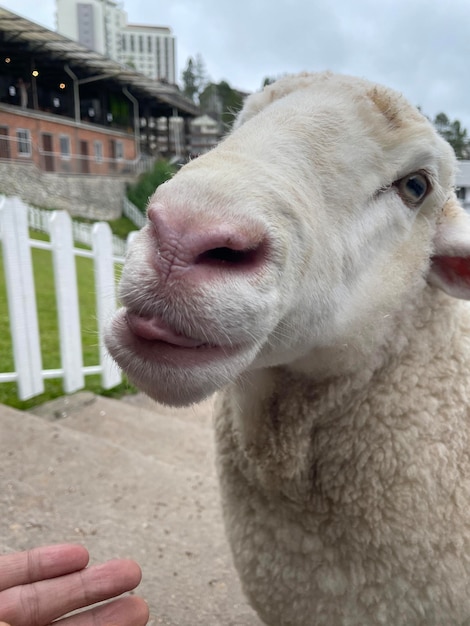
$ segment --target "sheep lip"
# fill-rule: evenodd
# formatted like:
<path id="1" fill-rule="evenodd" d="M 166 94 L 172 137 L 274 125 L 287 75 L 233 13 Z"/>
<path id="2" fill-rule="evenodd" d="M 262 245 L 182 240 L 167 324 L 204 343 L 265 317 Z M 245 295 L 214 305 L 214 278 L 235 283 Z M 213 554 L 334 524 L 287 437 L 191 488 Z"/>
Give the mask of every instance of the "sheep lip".
<path id="1" fill-rule="evenodd" d="M 129 329 L 137 338 L 148 342 L 166 344 L 176 348 L 197 349 L 213 347 L 217 347 L 197 338 L 190 337 L 180 333 L 175 330 L 160 318 L 156 316 L 148 317 L 132 313 L 128 311 L 125 316 L 126 322 Z"/>
<path id="2" fill-rule="evenodd" d="M 157 316 L 152 316 L 148 317 L 140 315 L 127 311 L 125 315 L 126 324 L 131 333 L 139 340 L 145 343 L 165 345 L 174 348 L 197 350 L 212 348 L 218 348 L 218 345 L 179 333 Z"/>
<path id="3" fill-rule="evenodd" d="M 194 340 L 183 345 L 170 341 L 154 338 L 150 339 L 145 338 L 133 331 L 128 321 L 130 317 L 125 309 L 121 309 L 115 316 L 109 331 L 106 342 L 109 351 L 123 370 L 127 372 L 130 378 L 136 381 L 141 380 L 143 370 L 147 367 L 159 367 L 175 369 L 191 370 L 232 359 L 244 349 L 243 345 L 230 346 L 226 345 L 216 345 Z"/>

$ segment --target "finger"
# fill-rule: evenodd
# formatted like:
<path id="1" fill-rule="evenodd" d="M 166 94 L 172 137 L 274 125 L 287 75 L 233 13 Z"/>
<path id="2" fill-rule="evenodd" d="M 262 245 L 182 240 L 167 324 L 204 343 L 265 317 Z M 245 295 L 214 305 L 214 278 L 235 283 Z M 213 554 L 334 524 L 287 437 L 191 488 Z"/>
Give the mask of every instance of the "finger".
<path id="1" fill-rule="evenodd" d="M 0 618 L 14 623 L 15 626 L 42 626 L 74 610 L 92 605 L 115 597 L 133 589 L 138 585 L 141 579 L 141 568 L 132 560 L 114 560 L 103 564 L 97 565 L 60 577 L 8 589 L 0 593 Z"/>
<path id="2" fill-rule="evenodd" d="M 88 551 L 82 545 L 68 544 L 63 544 L 36 548 L 27 551 L 8 554 L 0 556 L 0 591 L 16 586 L 30 583 L 71 573 L 83 569 L 88 564 L 89 558 Z"/>
<path id="3" fill-rule="evenodd" d="M 126 597 L 114 601 L 108 604 L 100 606 L 85 612 L 54 622 L 54 626 L 115 626 L 146 626 L 149 619 L 149 611 L 148 606 L 143 599 L 136 597 Z"/>

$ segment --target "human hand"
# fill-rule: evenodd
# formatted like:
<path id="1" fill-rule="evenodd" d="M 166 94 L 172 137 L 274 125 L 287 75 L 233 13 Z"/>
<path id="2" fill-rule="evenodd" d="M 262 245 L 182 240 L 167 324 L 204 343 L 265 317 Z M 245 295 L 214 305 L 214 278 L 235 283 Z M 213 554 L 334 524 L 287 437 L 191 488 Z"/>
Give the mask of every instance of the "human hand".
<path id="1" fill-rule="evenodd" d="M 0 621 L 0 626 L 47 626 L 53 621 L 76 609 L 90 607 L 95 604 L 118 596 L 133 589 L 141 582 L 141 569 L 134 561 L 119 559 L 88 567 L 89 553 L 82 545 L 64 544 L 39 548 L 0 556 Z M 127 596 L 63 619 L 54 623 L 63 626 L 145 626 L 149 618 L 148 606 L 140 597 Z"/>

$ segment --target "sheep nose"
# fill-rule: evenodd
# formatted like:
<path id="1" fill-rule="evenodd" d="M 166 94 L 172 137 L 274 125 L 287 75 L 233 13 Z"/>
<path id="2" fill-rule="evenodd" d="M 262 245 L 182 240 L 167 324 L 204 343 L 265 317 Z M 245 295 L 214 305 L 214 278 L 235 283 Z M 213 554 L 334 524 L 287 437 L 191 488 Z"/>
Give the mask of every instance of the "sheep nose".
<path id="1" fill-rule="evenodd" d="M 183 271 L 191 270 L 207 278 L 215 273 L 240 272 L 250 272 L 259 269 L 266 260 L 268 250 L 266 232 L 260 223 L 228 223 L 203 214 L 193 215 L 186 215 L 181 211 L 175 211 L 159 204 L 149 207 L 148 218 L 153 226 L 157 243 L 157 256 L 156 263 L 159 270 L 166 275 L 175 277 Z"/>

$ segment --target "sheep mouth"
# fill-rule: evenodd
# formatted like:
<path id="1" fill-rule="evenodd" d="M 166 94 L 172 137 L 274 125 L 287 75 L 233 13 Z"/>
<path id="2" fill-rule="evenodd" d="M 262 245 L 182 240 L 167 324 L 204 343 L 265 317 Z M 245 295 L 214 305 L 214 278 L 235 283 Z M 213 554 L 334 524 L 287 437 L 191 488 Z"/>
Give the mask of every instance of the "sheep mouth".
<path id="1" fill-rule="evenodd" d="M 128 311 L 125 314 L 125 320 L 131 332 L 141 340 L 166 344 L 175 348 L 190 349 L 195 349 L 214 348 L 219 346 L 209 343 L 208 341 L 186 335 L 175 330 L 160 318 L 155 316 L 149 317 L 138 315 Z"/>
<path id="2" fill-rule="evenodd" d="M 115 316 L 107 338 L 107 346 L 112 356 L 125 371 L 137 364 L 132 362 L 135 358 L 143 364 L 159 364 L 180 368 L 192 368 L 214 361 L 229 359 L 241 350 L 243 346 L 222 344 L 181 334 L 170 327 L 158 317 L 150 318 L 140 316 L 121 308 Z"/>

